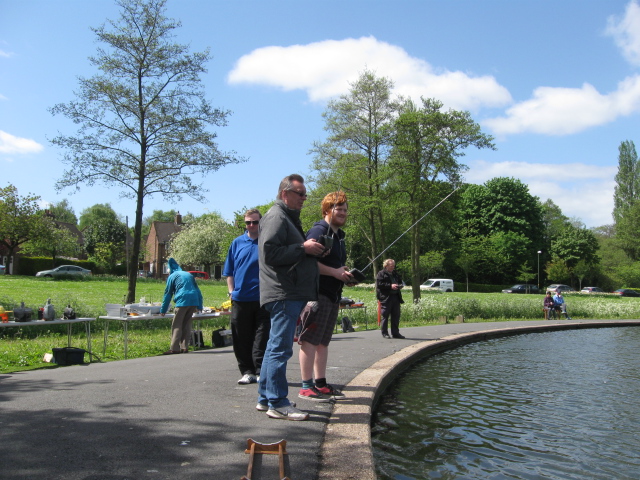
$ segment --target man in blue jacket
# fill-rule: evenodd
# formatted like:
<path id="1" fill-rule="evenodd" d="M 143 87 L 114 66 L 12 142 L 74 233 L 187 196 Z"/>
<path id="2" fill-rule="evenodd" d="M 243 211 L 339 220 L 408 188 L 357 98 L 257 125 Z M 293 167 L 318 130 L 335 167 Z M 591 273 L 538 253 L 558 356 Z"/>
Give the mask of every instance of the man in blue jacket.
<path id="1" fill-rule="evenodd" d="M 556 292 L 556 293 L 553 297 L 554 304 L 556 311 L 558 311 L 564 314 L 567 320 L 571 320 L 567 312 L 566 304 L 561 292 L 558 288 Z"/>
<path id="2" fill-rule="evenodd" d="M 164 352 L 165 355 L 183 353 L 187 353 L 188 349 L 192 326 L 192 317 L 195 312 L 203 310 L 203 297 L 194 277 L 188 272 L 182 270 L 178 264 L 173 258 L 169 258 L 168 263 L 170 271 L 165 290 L 163 301 L 160 312 L 163 317 L 168 310 L 170 302 L 173 297 L 175 303 L 174 316 L 172 323 L 172 333 L 170 350 Z"/>

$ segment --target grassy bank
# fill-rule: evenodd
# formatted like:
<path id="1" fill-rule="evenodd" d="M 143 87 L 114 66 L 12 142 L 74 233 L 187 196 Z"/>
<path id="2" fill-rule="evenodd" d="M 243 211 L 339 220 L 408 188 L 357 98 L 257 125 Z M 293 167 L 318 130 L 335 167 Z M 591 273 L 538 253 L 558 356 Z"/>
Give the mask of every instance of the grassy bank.
<path id="1" fill-rule="evenodd" d="M 416 326 L 442 323 L 441 317 L 451 320 L 457 315 L 463 315 L 467 322 L 542 319 L 542 295 L 519 295 L 496 293 L 426 293 L 418 304 L 411 303 L 410 291 L 406 291 L 402 312 L 401 327 Z M 94 277 L 82 280 L 57 280 L 15 276 L 0 276 L 0 304 L 10 311 L 23 300 L 25 305 L 34 309 L 44 305 L 50 297 L 59 315 L 68 303 L 73 307 L 79 317 L 97 317 L 105 314 L 104 303 L 121 303 L 126 292 L 126 279 L 110 277 Z M 43 355 L 67 344 L 66 326 L 48 326 L 0 328 L 0 373 L 39 368 L 58 368 L 42 361 Z M 574 318 L 631 319 L 640 317 L 640 299 L 602 295 L 566 295 L 570 315 Z M 170 321 L 166 319 L 137 321 L 129 325 L 128 358 L 135 358 L 159 355 L 168 348 Z M 105 322 L 98 320 L 91 323 L 92 351 L 106 361 L 123 360 L 124 340 L 122 327 L 114 322 L 109 325 L 106 353 L 102 356 Z M 375 291 L 371 285 L 344 289 L 344 295 L 367 305 L 367 318 L 362 310 L 346 312 L 359 328 L 376 328 L 376 306 Z M 222 281 L 200 281 L 199 285 L 203 293 L 205 306 L 218 306 L 227 299 L 226 283 Z M 146 297 L 147 301 L 158 302 L 162 300 L 165 282 L 149 279 L 138 279 L 137 297 Z M 202 321 L 202 327 L 205 343 L 211 345 L 211 334 L 214 329 L 227 326 L 228 316 L 217 319 Z M 75 324 L 72 341 L 73 346 L 87 348 L 84 327 Z"/>

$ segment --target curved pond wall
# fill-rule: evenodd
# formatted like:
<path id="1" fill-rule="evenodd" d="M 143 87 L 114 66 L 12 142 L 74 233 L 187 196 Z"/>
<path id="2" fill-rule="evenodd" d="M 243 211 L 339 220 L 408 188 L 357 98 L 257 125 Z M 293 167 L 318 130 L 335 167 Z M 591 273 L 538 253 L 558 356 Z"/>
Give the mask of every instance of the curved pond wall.
<path id="1" fill-rule="evenodd" d="M 640 396 L 640 365 L 637 359 L 637 347 L 640 343 L 640 327 L 631 327 L 529 334 L 472 344 L 452 350 L 415 365 L 399 377 L 381 398 L 373 418 L 373 449 L 378 479 L 474 478 L 481 479 L 635 479 L 640 468 L 640 436 L 637 432 L 640 416 L 637 400 Z"/>
<path id="2" fill-rule="evenodd" d="M 443 336 L 435 340 L 413 344 L 377 362 L 354 377 L 344 389 L 348 394 L 347 400 L 336 403 L 329 419 L 321 449 L 320 467 L 317 478 L 321 480 L 374 480 L 376 476 L 371 446 L 371 416 L 378 398 L 398 375 L 417 362 L 448 350 L 479 341 L 526 333 L 576 329 L 627 326 L 640 326 L 640 320 L 606 321 L 584 320 L 570 323 L 549 324 L 545 322 L 541 324 L 512 327 L 505 323 L 504 328 L 486 327 L 482 325 L 473 326 L 474 331 Z"/>

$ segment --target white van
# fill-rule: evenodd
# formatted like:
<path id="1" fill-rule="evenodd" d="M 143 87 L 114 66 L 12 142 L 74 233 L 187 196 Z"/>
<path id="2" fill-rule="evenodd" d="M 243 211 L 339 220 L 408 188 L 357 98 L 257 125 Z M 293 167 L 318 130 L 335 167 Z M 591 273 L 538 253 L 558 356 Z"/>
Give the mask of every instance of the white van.
<path id="1" fill-rule="evenodd" d="M 454 284 L 453 280 L 449 279 L 429 279 L 420 286 L 421 290 L 437 289 L 443 292 L 454 292 Z"/>

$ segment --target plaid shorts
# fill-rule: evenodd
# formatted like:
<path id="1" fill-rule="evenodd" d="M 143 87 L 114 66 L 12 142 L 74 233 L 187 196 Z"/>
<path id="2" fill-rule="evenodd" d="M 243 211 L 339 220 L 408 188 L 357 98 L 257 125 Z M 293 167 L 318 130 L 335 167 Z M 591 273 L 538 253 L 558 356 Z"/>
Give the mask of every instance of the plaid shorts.
<path id="1" fill-rule="evenodd" d="M 336 323 L 339 309 L 339 302 L 334 303 L 327 297 L 320 294 L 318 298 L 318 307 L 316 311 L 312 311 L 311 306 L 314 302 L 309 302 L 300 314 L 300 318 L 303 323 L 303 328 L 307 328 L 300 337 L 300 341 L 304 341 L 316 346 L 320 344 L 328 346 L 331 340 Z"/>

